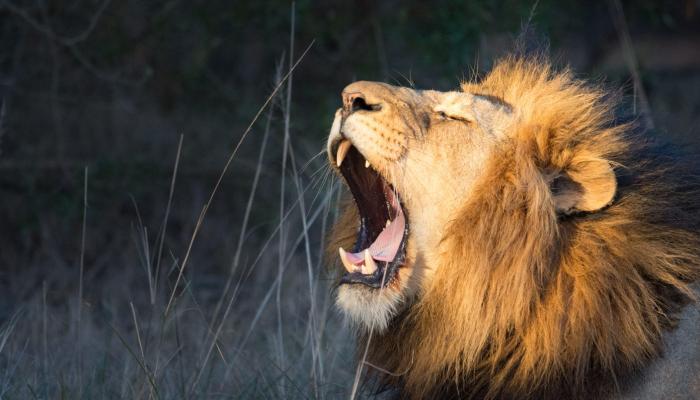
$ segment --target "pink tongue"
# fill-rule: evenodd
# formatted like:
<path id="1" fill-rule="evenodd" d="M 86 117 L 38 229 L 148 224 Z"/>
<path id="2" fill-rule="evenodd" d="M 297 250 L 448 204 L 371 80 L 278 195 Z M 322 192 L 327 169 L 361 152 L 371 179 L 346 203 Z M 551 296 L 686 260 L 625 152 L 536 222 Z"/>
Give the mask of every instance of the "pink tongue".
<path id="1" fill-rule="evenodd" d="M 382 231 L 370 246 L 369 251 L 374 260 L 390 262 L 394 259 L 401 243 L 403 237 L 405 226 L 405 217 L 402 209 L 399 204 L 396 208 L 396 216 L 392 222 L 386 227 Z M 364 248 L 359 253 L 347 253 L 347 257 L 350 262 L 355 265 L 360 265 L 364 264 Z"/>

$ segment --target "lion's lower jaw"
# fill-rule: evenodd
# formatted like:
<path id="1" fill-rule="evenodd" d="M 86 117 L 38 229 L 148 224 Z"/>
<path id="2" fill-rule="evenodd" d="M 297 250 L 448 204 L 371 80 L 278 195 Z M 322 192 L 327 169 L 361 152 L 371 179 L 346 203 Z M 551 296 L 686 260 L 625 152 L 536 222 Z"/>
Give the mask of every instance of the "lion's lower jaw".
<path id="1" fill-rule="evenodd" d="M 359 284 L 351 285 L 340 285 L 337 296 L 336 304 L 348 319 L 351 324 L 360 329 L 376 332 L 382 332 L 386 330 L 394 316 L 398 313 L 404 303 L 404 299 L 401 291 L 390 288 L 378 289 L 370 288 Z"/>

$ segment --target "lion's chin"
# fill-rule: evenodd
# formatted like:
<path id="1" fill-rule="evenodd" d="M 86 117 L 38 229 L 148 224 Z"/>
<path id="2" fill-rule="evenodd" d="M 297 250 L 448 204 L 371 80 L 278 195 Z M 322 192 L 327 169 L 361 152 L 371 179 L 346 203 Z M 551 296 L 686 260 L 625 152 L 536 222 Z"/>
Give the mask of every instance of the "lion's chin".
<path id="1" fill-rule="evenodd" d="M 344 284 L 339 287 L 336 302 L 337 306 L 341 309 L 352 325 L 360 329 L 366 329 L 367 331 L 380 332 L 385 331 L 396 314 L 397 314 L 404 303 L 404 297 L 401 290 L 390 288 L 385 288 L 380 290 L 359 284 Z"/>

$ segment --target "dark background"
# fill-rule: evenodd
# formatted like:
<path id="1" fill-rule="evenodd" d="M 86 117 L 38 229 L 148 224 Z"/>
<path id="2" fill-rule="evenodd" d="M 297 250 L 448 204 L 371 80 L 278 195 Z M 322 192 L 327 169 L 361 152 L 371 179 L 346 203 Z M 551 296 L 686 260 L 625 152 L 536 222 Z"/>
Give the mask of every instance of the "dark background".
<path id="1" fill-rule="evenodd" d="M 513 41 L 527 24 L 548 47 L 556 65 L 570 65 L 578 75 L 624 93 L 626 107 L 640 115 L 656 137 L 694 150 L 700 142 L 700 1 L 394 1 L 297 1 L 294 6 L 287 1 L 0 1 L 0 398 L 86 398 L 333 397 L 350 393 L 355 372 L 350 335 L 332 308 L 332 276 L 321 257 L 322 239 L 335 214 L 339 186 L 324 166 L 323 146 L 342 87 L 356 79 L 382 80 L 394 84 L 448 90 L 488 69 L 495 59 L 513 49 Z M 308 47 L 291 78 L 291 89 L 284 83 L 240 146 L 197 229 L 198 220 L 234 148 L 280 78 Z M 179 167 L 170 193 L 176 159 Z M 289 215 L 279 230 L 281 213 Z"/>

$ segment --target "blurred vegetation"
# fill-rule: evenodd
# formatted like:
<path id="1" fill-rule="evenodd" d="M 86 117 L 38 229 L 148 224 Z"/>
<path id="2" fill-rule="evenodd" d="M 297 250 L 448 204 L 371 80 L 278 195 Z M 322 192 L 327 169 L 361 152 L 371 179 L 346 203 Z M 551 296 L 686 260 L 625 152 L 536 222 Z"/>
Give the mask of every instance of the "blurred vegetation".
<path id="1" fill-rule="evenodd" d="M 53 344 L 60 347 L 69 341 L 79 282 L 84 168 L 89 169 L 84 258 L 84 302 L 91 332 L 88 348 L 95 350 L 93 384 L 107 386 L 98 356 L 120 360 L 113 368 L 139 370 L 113 349 L 120 344 L 110 326 L 133 337 L 129 301 L 142 316 L 148 309 L 146 276 L 140 263 L 145 247 L 153 250 L 165 212 L 180 136 L 184 144 L 164 244 L 168 268 L 162 279 L 169 290 L 202 209 L 232 149 L 275 85 L 275 77 L 289 69 L 292 5 L 287 1 L 208 1 L 0 0 L 0 292 L 0 344 L 4 334 L 14 329 L 19 339 L 0 346 L 0 375 L 14 377 L 33 373 L 42 357 L 31 346 L 42 342 L 41 320 L 32 317 L 48 311 Z M 262 249 L 280 222 L 280 194 L 287 193 L 282 209 L 292 211 L 296 198 L 294 168 L 299 171 L 308 213 L 333 205 L 319 203 L 330 187 L 321 152 L 342 87 L 356 79 L 380 80 L 395 84 L 447 90 L 487 70 L 494 60 L 510 51 L 523 26 L 531 26 L 559 65 L 570 65 L 579 74 L 623 91 L 634 110 L 641 95 L 646 96 L 655 134 L 663 140 L 696 146 L 700 143 L 700 0 L 576 1 L 572 0 L 414 1 L 299 1 L 294 4 L 293 60 L 311 46 L 293 74 L 289 131 L 295 155 L 293 168 L 287 170 L 285 188 L 281 188 L 286 86 L 271 103 L 270 138 L 242 252 L 249 273 L 235 272 L 245 294 L 233 309 L 238 319 L 226 323 L 227 344 L 253 331 L 256 345 L 247 356 L 257 360 L 277 357 L 283 335 L 292 353 L 307 349 L 304 331 L 309 314 L 328 320 L 328 275 L 317 253 L 327 224 L 316 221 L 308 238 L 314 252 L 314 274 L 324 309 L 297 298 L 306 286 L 303 247 L 294 243 L 302 223 L 297 213 L 288 220 L 286 245 Z M 193 248 L 183 303 L 201 312 L 203 321 L 184 326 L 193 343 L 203 343 L 219 315 L 211 316 L 213 305 L 227 298 L 223 287 L 232 263 L 266 123 L 263 112 L 223 180 Z M 43 375 L 0 381 L 0 394 L 13 393 L 14 398 L 28 398 L 28 389 L 66 390 L 71 398 L 83 388 L 75 374 L 58 383 Z M 280 328 L 268 314 L 269 287 L 280 286 L 286 332 L 271 339 L 266 332 Z M 249 389 L 252 397 L 264 395 L 255 388 L 265 374 L 244 377 L 233 387 Z M 291 258 L 290 273 L 275 281 L 281 251 Z M 197 364 L 200 347 L 194 345 L 178 361 Z M 139 386 L 125 374 L 132 395 L 148 392 L 145 378 Z M 265 396 L 277 397 L 286 387 L 275 382 Z M 344 365 L 335 378 L 352 376 L 354 366 Z M 11 318 L 20 311 L 30 316 L 31 324 Z M 86 391 L 96 396 L 129 397 L 111 392 Z M 347 390 L 347 380 L 323 393 Z M 291 363 L 283 357 L 275 361 L 282 370 Z M 348 333 L 329 322 L 337 331 L 340 342 Z M 621 41 L 621 34 L 630 34 L 630 46 Z M 631 51 L 636 63 L 630 66 L 626 51 Z M 622 20 L 612 11 L 621 4 Z M 61 353 L 50 364 L 59 368 Z M 265 313 L 255 331 L 259 311 Z M 635 86 L 633 70 L 641 81 Z M 172 387 L 166 393 L 183 393 Z"/>
<path id="2" fill-rule="evenodd" d="M 74 194 L 76 180 L 71 177 L 86 164 L 100 169 L 96 177 L 105 177 L 116 194 L 124 191 L 109 174 L 117 170 L 130 191 L 150 190 L 148 174 L 168 175 L 178 136 L 185 135 L 183 170 L 206 176 L 218 171 L 229 150 L 273 86 L 274 71 L 288 59 L 291 3 L 284 1 L 247 2 L 211 1 L 106 2 L 93 0 L 45 2 L 0 1 L 0 96 L 5 108 L 0 164 L 13 178 L 3 178 L 3 190 L 21 197 L 33 188 L 43 193 L 52 188 L 36 188 L 34 177 L 51 171 L 53 190 L 62 186 Z M 610 12 L 610 2 L 554 1 L 396 1 L 374 2 L 363 0 L 354 2 L 328 1 L 324 2 L 302 1 L 296 2 L 295 57 L 313 41 L 310 52 L 294 75 L 293 134 L 307 141 L 309 155 L 322 144 L 342 86 L 355 79 L 370 79 L 442 89 L 453 89 L 460 79 L 471 77 L 470 68 L 487 69 L 493 59 L 509 50 L 510 42 L 528 21 L 550 44 L 555 58 L 595 77 L 603 76 L 630 90 L 629 72 L 623 62 L 608 59 L 618 51 L 619 39 Z M 631 36 L 643 40 L 689 38 L 688 52 L 697 51 L 699 29 L 697 0 L 669 1 L 642 0 L 622 2 Z M 656 101 L 652 110 L 663 110 L 655 117 L 679 139 L 697 131 L 697 98 L 674 94 Z M 698 55 L 689 63 L 658 71 L 645 69 L 646 58 L 640 64 L 645 87 L 652 97 L 674 83 L 679 70 L 693 84 L 697 84 Z M 17 229 L 15 217 L 57 203 L 53 200 L 34 205 L 25 204 L 6 218 Z M 253 150 L 260 141 L 253 135 L 246 147 Z M 680 107 L 684 115 L 673 115 Z M 245 170 L 238 177 L 245 181 Z"/>

